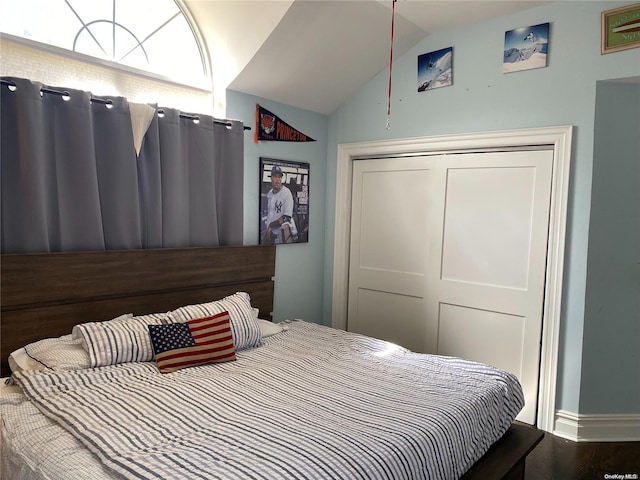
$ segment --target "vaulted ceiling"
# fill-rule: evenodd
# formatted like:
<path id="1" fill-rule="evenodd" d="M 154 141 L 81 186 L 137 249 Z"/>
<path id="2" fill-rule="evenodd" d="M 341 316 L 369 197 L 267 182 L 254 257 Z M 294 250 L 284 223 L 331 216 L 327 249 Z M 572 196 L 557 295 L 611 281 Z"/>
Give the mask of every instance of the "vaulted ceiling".
<path id="1" fill-rule="evenodd" d="M 369 80 L 388 67 L 390 51 L 392 0 L 182 0 L 201 33 L 210 56 L 216 85 L 323 114 L 330 114 Z M 428 36 L 437 31 L 467 25 L 538 6 L 550 1 L 418 0 L 398 0 L 395 4 L 395 21 L 393 55 L 397 58 Z"/>

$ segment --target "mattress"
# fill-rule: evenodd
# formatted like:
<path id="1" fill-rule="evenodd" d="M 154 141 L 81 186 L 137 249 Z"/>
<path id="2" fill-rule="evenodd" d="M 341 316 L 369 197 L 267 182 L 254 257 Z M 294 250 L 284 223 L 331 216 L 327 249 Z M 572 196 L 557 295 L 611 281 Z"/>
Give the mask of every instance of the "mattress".
<path id="1" fill-rule="evenodd" d="M 89 478 L 97 480 L 105 478 L 308 479 L 457 479 L 505 433 L 523 405 L 522 390 L 515 376 L 486 365 L 455 358 L 414 353 L 387 342 L 302 321 L 290 321 L 284 331 L 263 340 L 261 346 L 237 352 L 237 361 L 189 368 L 161 375 L 153 362 L 138 362 L 58 372 L 28 371 L 14 373 L 12 379 L 21 389 L 2 396 L 2 464 L 8 478 L 44 479 Z"/>

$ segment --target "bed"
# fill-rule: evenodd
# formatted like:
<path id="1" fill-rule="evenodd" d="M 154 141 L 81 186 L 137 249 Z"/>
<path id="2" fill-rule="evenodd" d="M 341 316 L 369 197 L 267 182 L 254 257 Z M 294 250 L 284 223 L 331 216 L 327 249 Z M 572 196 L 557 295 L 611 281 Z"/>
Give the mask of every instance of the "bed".
<path id="1" fill-rule="evenodd" d="M 276 324 L 270 323 L 273 306 L 275 246 L 230 247 L 11 255 L 2 255 L 2 345 L 2 377 L 9 377 L 9 353 L 28 352 L 27 359 L 43 366 L 20 368 L 12 355 L 14 373 L 0 391 L 2 478 L 91 478 L 95 480 L 129 478 L 397 479 L 420 478 L 523 478 L 526 456 L 544 436 L 540 430 L 513 422 L 522 404 L 522 393 L 514 377 L 491 367 L 459 359 L 417 354 L 387 342 L 295 319 Z M 161 373 L 160 355 L 149 358 L 148 345 L 143 349 L 136 325 L 163 333 L 201 321 L 222 321 L 233 337 L 232 358 Z M 115 351 L 103 337 L 105 327 L 111 336 L 126 330 L 129 337 L 118 337 Z M 152 352 L 159 352 L 158 339 L 152 335 Z"/>

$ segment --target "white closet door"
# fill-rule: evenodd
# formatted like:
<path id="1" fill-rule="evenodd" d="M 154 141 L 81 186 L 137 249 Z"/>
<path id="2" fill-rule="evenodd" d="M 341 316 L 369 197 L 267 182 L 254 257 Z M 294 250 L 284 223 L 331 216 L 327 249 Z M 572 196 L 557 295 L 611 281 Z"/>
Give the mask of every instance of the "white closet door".
<path id="1" fill-rule="evenodd" d="M 348 329 L 393 341 L 415 351 L 457 356 L 484 362 L 516 374 L 523 386 L 527 404 L 518 419 L 534 424 L 536 410 L 551 181 L 553 155 L 552 151 L 518 151 L 358 161 L 354 162 L 349 294 Z M 387 222 L 394 214 L 398 222 Z"/>
<path id="2" fill-rule="evenodd" d="M 348 330 L 392 341 L 418 352 L 436 351 L 436 332 L 433 325 L 425 321 L 427 307 L 425 300 L 429 247 L 429 220 L 435 215 L 431 211 L 440 192 L 434 192 L 431 165 L 434 161 L 428 157 L 409 157 L 411 158 L 363 160 L 354 163 L 349 283 Z"/>

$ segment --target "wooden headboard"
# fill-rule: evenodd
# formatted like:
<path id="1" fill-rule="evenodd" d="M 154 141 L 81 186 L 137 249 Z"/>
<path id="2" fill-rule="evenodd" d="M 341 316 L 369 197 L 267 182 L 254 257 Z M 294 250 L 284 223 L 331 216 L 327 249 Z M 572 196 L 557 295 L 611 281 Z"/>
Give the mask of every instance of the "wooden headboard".
<path id="1" fill-rule="evenodd" d="M 1 376 L 9 376 L 8 356 L 14 350 L 39 339 L 69 334 L 74 325 L 90 321 L 108 320 L 124 313 L 140 314 L 163 312 L 185 305 L 215 300 L 238 291 L 249 292 L 253 307 L 259 308 L 261 318 L 270 319 L 273 308 L 275 261 L 275 246 L 234 246 L 230 247 L 215 247 L 114 251 L 22 254 L 3 254 L 0 259 L 0 344 Z"/>

